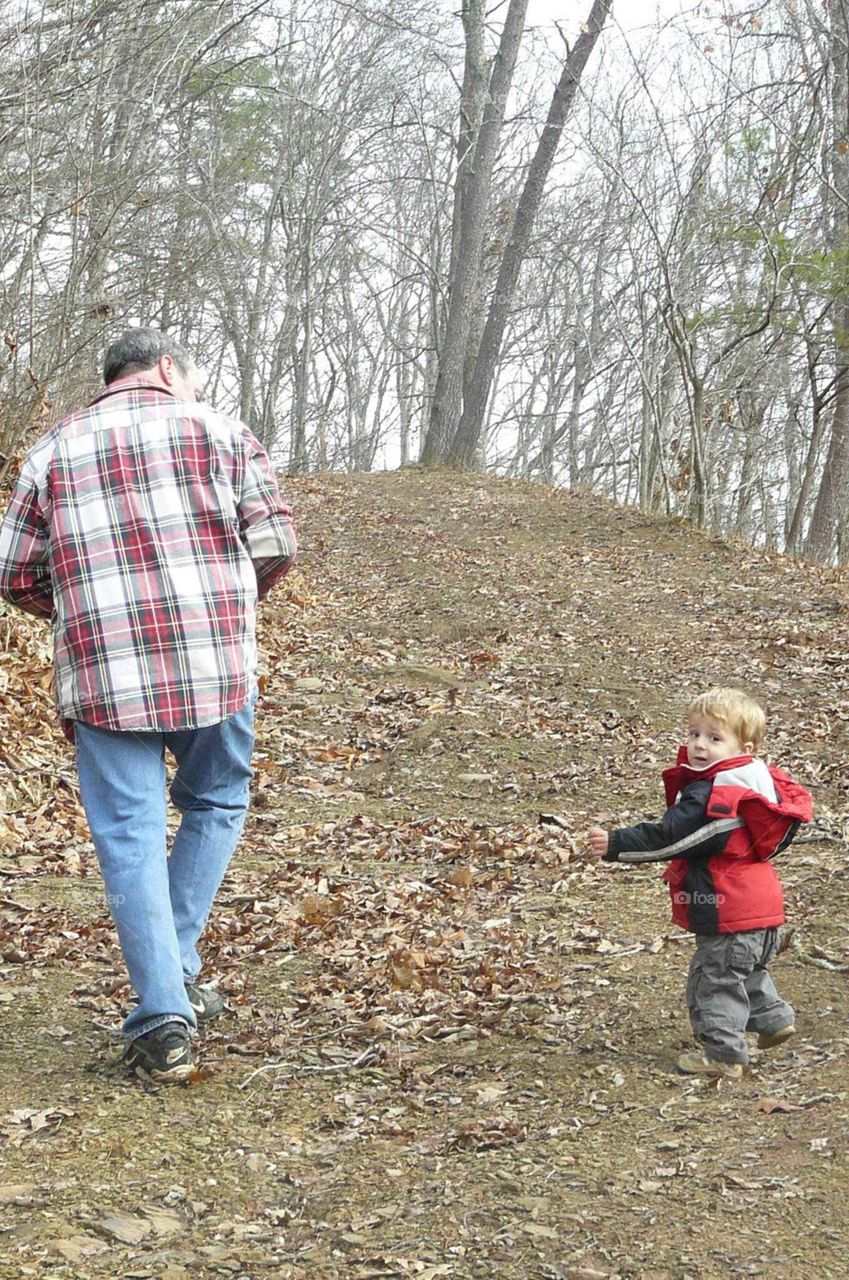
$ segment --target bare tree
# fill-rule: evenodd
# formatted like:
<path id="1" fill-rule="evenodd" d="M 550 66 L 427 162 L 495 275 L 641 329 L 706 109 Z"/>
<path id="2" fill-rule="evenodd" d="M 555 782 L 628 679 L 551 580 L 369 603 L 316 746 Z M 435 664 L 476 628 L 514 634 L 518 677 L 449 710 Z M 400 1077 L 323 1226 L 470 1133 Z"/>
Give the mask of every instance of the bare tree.
<path id="1" fill-rule="evenodd" d="M 483 331 L 474 362 L 461 417 L 448 450 L 447 459 L 450 465 L 465 467 L 472 465 L 477 450 L 494 373 L 520 270 L 526 256 L 546 184 L 563 130 L 585 67 L 611 8 L 612 0 L 594 0 L 591 11 L 575 44 L 568 52 L 539 142 L 526 176 L 509 236 L 501 260 Z"/>
<path id="2" fill-rule="evenodd" d="M 833 310 L 833 335 L 835 355 L 835 391 L 830 440 L 805 542 L 805 553 L 808 558 L 823 563 L 831 561 L 849 497 L 849 297 L 844 289 L 842 297 L 836 301 Z M 826 170 L 827 187 L 825 197 L 831 217 L 830 248 L 844 257 L 849 250 L 849 8 L 846 0 L 834 0 L 828 9 L 830 141 L 831 145 Z"/>

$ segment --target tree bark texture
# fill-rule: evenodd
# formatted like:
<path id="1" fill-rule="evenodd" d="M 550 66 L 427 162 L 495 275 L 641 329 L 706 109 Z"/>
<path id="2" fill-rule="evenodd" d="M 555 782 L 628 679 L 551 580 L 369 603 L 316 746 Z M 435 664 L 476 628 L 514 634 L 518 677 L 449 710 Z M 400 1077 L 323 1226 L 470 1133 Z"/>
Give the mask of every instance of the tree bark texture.
<path id="1" fill-rule="evenodd" d="M 834 403 L 832 427 L 828 450 L 805 544 L 805 557 L 820 563 L 829 563 L 833 557 L 842 512 L 849 498 L 849 304 L 842 300 L 836 307 L 833 328 L 837 388 Z M 849 255 L 849 56 L 849 0 L 834 0 L 830 13 L 830 47 L 832 70 L 831 99 L 832 127 L 832 159 L 833 249 Z"/>
<path id="2" fill-rule="evenodd" d="M 485 74 L 483 60 L 484 5 L 478 0 L 464 0 L 463 11 L 466 45 L 466 61 L 461 102 L 461 121 L 457 176 L 455 180 L 454 219 L 447 319 L 442 342 L 428 430 L 421 460 L 426 466 L 441 462 L 455 432 L 462 402 L 463 383 L 477 284 L 479 280 L 493 169 L 496 161 L 507 100 L 522 39 L 528 0 L 511 0 L 492 67 L 476 138 L 472 146 L 469 127 L 479 112 L 480 84 Z"/>
<path id="3" fill-rule="evenodd" d="M 612 0 L 594 0 L 590 14 L 578 39 L 568 55 L 554 93 L 547 120 L 529 169 L 518 204 L 510 236 L 503 254 L 469 388 L 469 395 L 448 453 L 448 464 L 463 469 L 471 466 L 478 446 L 494 372 L 521 267 L 527 253 L 548 175 L 583 72 L 612 6 Z"/>

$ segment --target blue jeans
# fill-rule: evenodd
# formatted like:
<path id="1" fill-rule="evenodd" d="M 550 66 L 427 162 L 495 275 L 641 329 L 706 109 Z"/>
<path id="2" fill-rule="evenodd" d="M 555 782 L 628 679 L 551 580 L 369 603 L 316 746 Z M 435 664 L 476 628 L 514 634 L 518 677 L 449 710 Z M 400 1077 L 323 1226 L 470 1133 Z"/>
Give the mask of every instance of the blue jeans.
<path id="1" fill-rule="evenodd" d="M 168 1021 L 181 1020 L 194 1030 L 197 1023 L 183 984 L 196 978 L 201 966 L 196 947 L 218 889 L 241 834 L 248 808 L 256 690 L 247 705 L 223 722 L 200 728 L 165 732 L 133 732 L 106 730 L 76 721 L 75 740 L 81 797 L 93 838 L 111 912 L 130 978 L 140 1001 L 122 1024 L 128 1041 Z M 165 747 L 171 751 L 178 765 L 169 796 L 183 816 L 168 857 Z"/>

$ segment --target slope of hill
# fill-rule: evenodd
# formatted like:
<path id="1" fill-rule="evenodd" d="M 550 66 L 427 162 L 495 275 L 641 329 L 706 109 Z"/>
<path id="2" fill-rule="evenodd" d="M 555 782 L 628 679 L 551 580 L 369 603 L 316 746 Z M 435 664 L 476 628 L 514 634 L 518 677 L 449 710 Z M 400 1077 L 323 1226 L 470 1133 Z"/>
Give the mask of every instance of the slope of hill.
<path id="1" fill-rule="evenodd" d="M 205 953 L 231 1011 L 203 1040 L 204 1076 L 192 1087 L 148 1094 L 117 1067 L 115 1033 L 127 992 L 76 790 L 73 757 L 53 721 L 44 627 L 0 614 L 0 721 L 5 811 L 0 808 L 0 1145 L 5 1161 L 0 1275 L 334 1277 L 622 1277 L 657 1280 L 765 1274 L 823 1280 L 844 1275 L 847 1097 L 849 917 L 846 866 L 849 688 L 846 581 L 839 575 L 768 556 L 590 498 L 517 483 L 412 470 L 392 474 L 286 478 L 303 548 L 298 568 L 262 610 L 260 703 L 252 815 L 211 921 Z M 675 1075 L 674 1056 L 688 1040 L 683 988 L 691 941 L 669 926 L 667 898 L 655 871 L 589 866 L 582 853 L 588 824 L 632 821 L 661 811 L 660 769 L 673 757 L 688 696 L 715 682 L 743 684 L 768 707 L 768 753 L 814 791 L 818 823 L 781 858 L 790 914 L 799 931 L 775 972 L 800 1017 L 793 1047 L 758 1057 L 743 1082 L 718 1087 Z"/>

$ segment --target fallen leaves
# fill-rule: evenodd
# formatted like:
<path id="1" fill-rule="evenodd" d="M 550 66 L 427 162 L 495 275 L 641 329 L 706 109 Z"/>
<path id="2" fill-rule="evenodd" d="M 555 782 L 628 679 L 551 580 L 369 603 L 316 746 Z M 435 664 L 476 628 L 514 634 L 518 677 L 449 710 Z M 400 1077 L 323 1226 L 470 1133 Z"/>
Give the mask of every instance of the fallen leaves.
<path id="1" fill-rule="evenodd" d="M 489 1085 L 476 1089 L 475 1094 L 477 1103 L 484 1106 L 493 1105 L 501 1102 L 508 1095 L 509 1090 L 506 1086 L 500 1085 Z"/>
<path id="2" fill-rule="evenodd" d="M 537 922 L 512 910 L 525 880 L 535 878 L 540 867 L 555 864 L 557 837 L 538 828 L 493 829 L 481 824 L 422 822 L 391 825 L 358 817 L 347 822 L 300 826 L 287 844 L 288 860 L 266 875 L 241 881 L 236 914 L 224 892 L 207 939 L 211 963 L 223 974 L 239 965 L 242 956 L 260 950 L 296 948 L 313 956 L 318 970 L 308 996 L 297 996 L 291 1015 L 294 1022 L 308 1017 L 314 1031 L 323 1026 L 341 1041 L 366 1037 L 410 1043 L 416 1040 L 451 1043 L 489 1034 L 492 1027 L 511 1025 L 517 1033 L 535 1034 L 535 1028 L 577 1021 L 583 984 L 564 985 L 556 954 L 538 954 L 530 941 Z M 576 921 L 569 929 L 579 949 L 589 946 L 600 955 L 630 953 L 633 944 L 612 943 L 591 925 Z M 418 864 L 417 875 L 386 870 L 378 881 L 365 871 L 374 859 Z M 323 870 L 304 870 L 321 845 Z M 474 854 L 474 867 L 464 860 Z"/>
<path id="3" fill-rule="evenodd" d="M 444 1263 L 433 1264 L 425 1260 L 401 1256 L 381 1255 L 370 1255 L 363 1270 L 357 1270 L 356 1280 L 389 1280 L 394 1277 L 410 1276 L 414 1280 L 440 1280 L 444 1277 L 449 1278 L 455 1274 L 452 1264 Z M 361 1239 L 357 1238 L 353 1243 L 361 1243 Z"/>
<path id="4" fill-rule="evenodd" d="M 802 1111 L 821 1103 L 834 1100 L 836 1095 L 828 1093 L 817 1095 L 795 1102 L 785 1099 L 766 1097 L 758 1098 L 755 1105 L 755 1110 L 765 1114 L 771 1114 L 775 1112 L 783 1112 Z"/>
<path id="5" fill-rule="evenodd" d="M 5 1137 L 11 1146 L 19 1146 L 28 1139 L 47 1131 L 55 1132 L 66 1119 L 77 1114 L 74 1109 L 61 1106 L 54 1106 L 44 1109 L 28 1107 L 16 1109 L 0 1120 L 0 1135 Z"/>
<path id="6" fill-rule="evenodd" d="M 344 901 L 341 895 L 332 896 L 325 890 L 324 896 L 320 892 L 307 894 L 300 899 L 298 906 L 298 920 L 308 927 L 322 927 L 341 915 L 344 908 Z"/>
<path id="7" fill-rule="evenodd" d="M 55 1239 L 50 1242 L 49 1248 L 50 1252 L 71 1263 L 83 1263 L 100 1253 L 104 1252 L 109 1248 L 108 1244 L 86 1235 L 76 1235 L 70 1237 Z"/>
<path id="8" fill-rule="evenodd" d="M 483 1272 L 609 1280 L 618 1264 L 629 1276 L 730 1269 L 723 1259 L 706 1263 L 690 1233 L 708 1200 L 735 1215 L 742 1204 L 811 1193 L 803 1184 L 760 1180 L 778 1126 L 788 1176 L 799 1158 L 822 1169 L 833 1148 L 808 1146 L 819 1137 L 800 1091 L 835 1084 L 843 1050 L 837 1042 L 755 1067 L 755 1089 L 697 1091 L 667 1073 L 686 1022 L 682 977 L 691 940 L 667 932 L 664 891 L 648 876 L 602 876 L 582 859 L 581 838 L 591 819 L 614 825 L 655 815 L 662 804 L 658 774 L 674 747 L 680 689 L 741 662 L 777 706 L 775 753 L 792 764 L 801 752 L 838 817 L 846 800 L 840 748 L 847 715 L 841 618 L 811 613 L 817 587 L 806 571 L 733 549 L 733 591 L 721 549 L 572 495 L 536 493 L 479 478 L 444 501 L 454 482 L 400 477 L 293 478 L 311 508 L 301 517 L 312 538 L 332 505 L 335 542 L 264 606 L 260 624 L 263 670 L 252 813 L 215 908 L 202 953 L 232 1005 L 227 1024 L 207 1031 L 204 1051 L 224 1064 L 215 1089 L 240 1088 L 234 1121 L 215 1103 L 215 1176 L 192 1270 L 369 1276 L 463 1277 Z M 75 1007 L 50 1016 L 72 1028 L 78 1047 L 115 1025 L 128 991 L 76 797 L 56 775 L 71 770 L 43 680 L 50 653 L 27 649 L 44 628 L 23 618 L 10 641 L 9 681 L 0 693 L 0 736 L 34 772 L 4 775 L 5 876 L 26 872 L 0 910 L 0 942 L 18 993 L 2 1012 L 15 1018 L 22 962 L 39 998 L 51 997 L 55 966 L 75 975 Z M 63 1229 L 66 1271 L 116 1272 L 86 1250 L 150 1251 L 159 1238 L 137 1195 L 146 1152 L 134 1174 L 107 1157 L 108 1203 L 129 1211 L 140 1245 L 88 1234 L 91 1211 Z M 74 1118 L 0 1125 L 25 1135 L 5 1213 L 31 1219 L 27 1197 L 42 1197 L 30 1166 Z M 789 875 L 811 875 L 805 902 L 823 901 L 823 847 L 807 868 L 791 850 Z M 506 584 L 503 553 L 511 503 L 523 519 Z M 804 926 L 831 957 L 842 954 L 837 924 Z M 713 628 L 696 636 L 690 619 L 704 601 L 709 560 Z M 395 489 L 412 503 L 427 500 L 427 519 L 398 523 Z M 669 1224 L 680 1196 L 687 1197 L 686 1260 Z M 89 1171 L 104 1148 L 100 1136 L 65 1158 Z M 528 1221 L 518 1204 L 529 1190 L 544 1188 L 551 1199 Z M 651 1148 L 619 1184 L 609 1176 L 640 1143 Z M 95 878 L 58 896 L 43 873 Z M 244 1216 L 224 1242 L 214 1234 L 236 1203 Z M 389 1191 L 402 1204 L 398 1223 L 376 1216 Z M 456 538 L 474 549 L 474 569 L 458 569 Z M 249 1258 L 258 1219 L 276 1232 Z M 204 1090 L 177 1098 L 180 1111 L 200 1111 Z M 122 1103 L 103 1097 L 109 1124 L 123 1124 Z M 837 983 L 840 976 L 820 971 L 796 980 Z M 150 1183 L 178 1177 L 155 1164 Z M 755 1111 L 756 1090 L 779 1105 Z M 723 1170 L 749 1186 L 715 1181 Z M 792 612 L 810 616 L 794 635 Z M 58 1048 L 44 1027 L 44 1055 Z M 829 907 L 843 881 L 828 881 Z"/>
<path id="9" fill-rule="evenodd" d="M 141 1212 L 133 1214 L 126 1211 L 115 1211 L 91 1223 L 91 1229 L 108 1240 L 136 1246 L 150 1236 L 165 1237 L 183 1232 L 186 1223 L 181 1214 L 172 1209 L 158 1206 L 143 1207 Z"/>
<path id="10" fill-rule="evenodd" d="M 790 1112 L 803 1110 L 803 1108 L 798 1104 L 782 1099 L 764 1097 L 757 1100 L 755 1107 L 756 1110 L 768 1115 L 777 1112 Z"/>
<path id="11" fill-rule="evenodd" d="M 520 1123 L 502 1121 L 495 1124 L 484 1126 L 469 1126 L 448 1137 L 444 1145 L 445 1151 L 467 1150 L 478 1152 L 492 1150 L 525 1142 L 528 1138 L 528 1128 Z"/>
<path id="12" fill-rule="evenodd" d="M 498 664 L 501 660 L 499 655 L 489 651 L 483 650 L 470 655 L 468 661 L 471 666 L 485 666 Z"/>
<path id="13" fill-rule="evenodd" d="M 548 1226 L 544 1224 L 532 1221 L 522 1224 L 521 1229 L 524 1233 L 533 1237 L 554 1240 L 560 1238 L 561 1233 L 556 1229 Z"/>
<path id="14" fill-rule="evenodd" d="M 31 1204 L 32 1193 L 36 1190 L 36 1183 L 28 1182 L 29 1183 L 0 1184 L 0 1205 L 9 1204 Z"/>
<path id="15" fill-rule="evenodd" d="M 577 1267 L 567 1267 L 564 1273 L 565 1280 L 621 1280 L 620 1274 L 608 1271 L 602 1271 L 594 1268 L 579 1266 Z"/>
<path id="16" fill-rule="evenodd" d="M 125 1212 L 115 1212 L 103 1218 L 92 1224 L 92 1229 L 109 1240 L 132 1245 L 138 1245 L 153 1232 L 152 1224 L 145 1218 L 141 1218 Z"/>
<path id="17" fill-rule="evenodd" d="M 0 962 L 15 965 L 42 962 L 47 959 L 73 961 L 85 956 L 90 959 L 98 946 L 107 948 L 113 945 L 114 933 L 108 915 L 104 912 L 96 924 L 81 923 L 77 915 L 66 908 L 43 902 L 31 907 L 4 896 L 0 901 Z"/>

